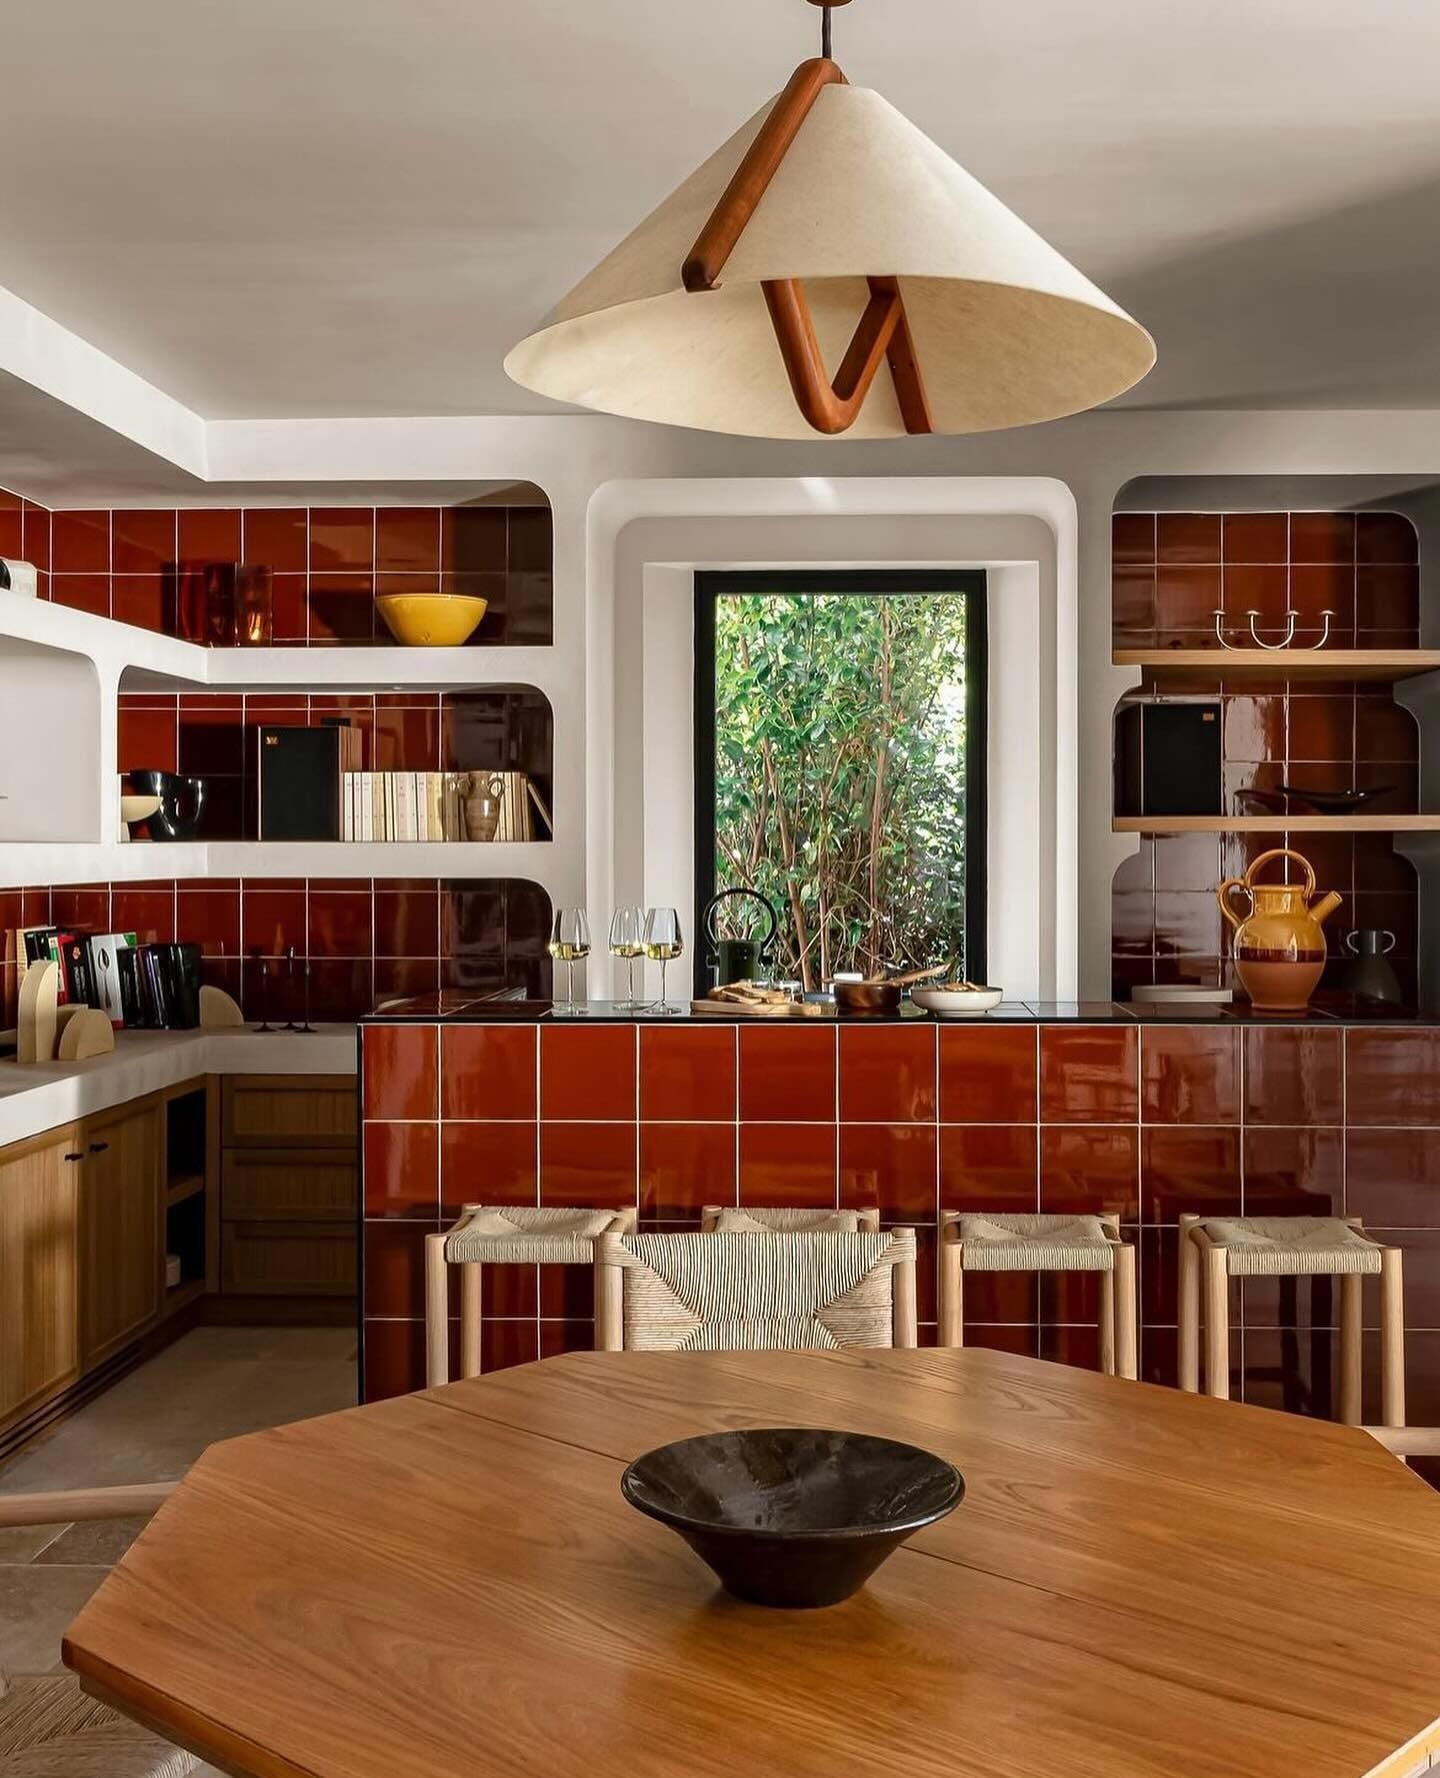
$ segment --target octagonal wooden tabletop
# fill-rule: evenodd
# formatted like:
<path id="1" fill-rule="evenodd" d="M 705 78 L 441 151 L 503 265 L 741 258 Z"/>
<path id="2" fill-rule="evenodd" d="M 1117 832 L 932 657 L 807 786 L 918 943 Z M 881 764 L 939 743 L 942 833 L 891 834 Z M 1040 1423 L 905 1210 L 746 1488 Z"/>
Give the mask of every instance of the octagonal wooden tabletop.
<path id="1" fill-rule="evenodd" d="M 1363 1433 L 986 1351 L 781 1354 L 577 1354 L 225 1443 L 206 1453 L 72 1626 L 63 1652 L 88 1689 L 231 1771 L 271 1778 L 637 1778 L 871 1778 L 1346 1778 L 1414 1772 L 1440 1736 L 1440 1498 Z M 623 1463 L 656 1444 L 702 1431 L 770 1424 L 864 1429 L 930 1447 L 963 1469 L 968 1497 L 955 1515 L 913 1538 L 850 1603 L 819 1612 L 774 1612 L 730 1601 L 679 1538 L 625 1506 L 617 1487 Z"/>

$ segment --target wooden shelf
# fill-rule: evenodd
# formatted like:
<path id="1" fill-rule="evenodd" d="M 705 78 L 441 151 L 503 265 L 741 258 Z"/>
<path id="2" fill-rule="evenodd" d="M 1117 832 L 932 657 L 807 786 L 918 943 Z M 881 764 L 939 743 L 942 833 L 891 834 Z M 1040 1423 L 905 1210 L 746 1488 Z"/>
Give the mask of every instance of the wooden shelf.
<path id="1" fill-rule="evenodd" d="M 1301 678 L 1393 681 L 1440 670 L 1440 649 L 1377 650 L 1373 649 L 1202 649 L 1150 649 L 1116 650 L 1113 658 L 1115 666 L 1147 669 L 1156 672 L 1198 673 L 1226 677 L 1257 676 L 1292 679 Z"/>
<path id="2" fill-rule="evenodd" d="M 1203 816 L 1114 817 L 1111 831 L 1117 833 L 1161 834 L 1254 832 L 1328 833 L 1385 833 L 1440 832 L 1440 815 L 1402 814 L 1380 815 L 1261 815 Z"/>
<path id="3" fill-rule="evenodd" d="M 166 1192 L 165 1201 L 167 1210 L 184 1202 L 204 1191 L 206 1183 L 205 1177 L 202 1173 L 183 1177 L 170 1184 Z"/>

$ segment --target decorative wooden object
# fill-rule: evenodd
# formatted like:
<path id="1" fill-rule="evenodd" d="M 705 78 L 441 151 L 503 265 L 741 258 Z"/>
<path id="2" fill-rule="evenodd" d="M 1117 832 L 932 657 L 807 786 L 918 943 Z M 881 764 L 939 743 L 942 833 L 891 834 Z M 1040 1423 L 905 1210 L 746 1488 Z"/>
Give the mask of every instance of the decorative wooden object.
<path id="1" fill-rule="evenodd" d="M 1359 680 L 1389 682 L 1440 670 L 1440 649 L 1289 649 L 1277 650 L 1245 649 L 1222 651 L 1212 647 L 1203 649 L 1115 649 L 1114 664 L 1158 673 L 1213 674 L 1217 679 L 1253 675 L 1265 677 Z"/>
<path id="2" fill-rule="evenodd" d="M 106 1014 L 90 1007 L 61 1008 L 66 1015 L 59 1036 L 56 1052 L 58 1060 L 78 1061 L 113 1052 L 115 1048 L 114 1028 Z"/>
<path id="3" fill-rule="evenodd" d="M 52 1060 L 55 1052 L 58 1012 L 59 971 L 55 960 L 45 960 L 30 964 L 21 983 L 17 1019 L 17 1061 L 23 1065 Z"/>
<path id="4" fill-rule="evenodd" d="M 762 289 L 796 403 L 814 430 L 833 435 L 853 426 L 882 362 L 888 361 L 904 426 L 910 434 L 931 432 L 933 427 L 897 280 L 887 276 L 869 277 L 870 298 L 833 382 L 827 375 L 803 283 L 797 279 L 763 280 Z M 681 270 L 684 287 L 691 294 L 713 290 L 730 255 L 823 89 L 847 80 L 835 61 L 822 57 L 804 61 L 791 76 L 698 237 Z"/>
<path id="5" fill-rule="evenodd" d="M 200 987 L 199 1003 L 200 1023 L 202 1029 L 222 1029 L 243 1027 L 245 1020 L 239 1004 L 225 991 L 208 983 Z"/>
<path id="6" fill-rule="evenodd" d="M 758 1778 L 821 1778 L 870 1770 L 949 1778 L 1041 1773 L 1077 1778 L 1146 1778 L 1187 1771 L 1265 1778 L 1389 1778 L 1421 1769 L 1440 1732 L 1440 1500 L 1361 1431 L 1225 1405 L 983 1349 L 848 1353 L 576 1354 L 211 1447 L 70 1627 L 63 1654 L 88 1689 L 229 1771 L 283 1778 L 498 1778 L 542 1771 L 622 1778 L 653 1771 L 730 1778 L 741 1723 L 747 1772 Z M 717 1602 L 712 1576 L 678 1541 L 622 1504 L 617 1483 L 627 1461 L 665 1441 L 742 1424 L 840 1426 L 921 1445 L 958 1465 L 968 1486 L 961 1510 L 913 1538 L 848 1606 L 804 1617 Z M 876 1674 L 904 1675 L 904 1709 L 875 1709 Z"/>

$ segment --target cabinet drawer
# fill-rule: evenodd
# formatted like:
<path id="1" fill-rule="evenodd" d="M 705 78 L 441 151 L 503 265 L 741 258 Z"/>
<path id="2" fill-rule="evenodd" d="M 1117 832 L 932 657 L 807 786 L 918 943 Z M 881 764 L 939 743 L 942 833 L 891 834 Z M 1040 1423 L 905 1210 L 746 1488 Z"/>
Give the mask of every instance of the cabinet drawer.
<path id="1" fill-rule="evenodd" d="M 222 1288 L 232 1294 L 349 1296 L 355 1294 L 356 1244 L 354 1233 L 326 1223 L 284 1222 L 227 1223 L 222 1230 Z"/>
<path id="2" fill-rule="evenodd" d="M 295 1077 L 227 1077 L 223 1091 L 222 1139 L 225 1146 L 342 1147 L 354 1143 L 356 1131 L 356 1091 L 354 1081 L 325 1076 L 299 1080 Z"/>
<path id="3" fill-rule="evenodd" d="M 258 1148 L 225 1149 L 222 1170 L 222 1217 L 225 1222 L 241 1220 L 271 1220 L 352 1221 L 355 1215 L 357 1165 L 353 1150 Z"/>

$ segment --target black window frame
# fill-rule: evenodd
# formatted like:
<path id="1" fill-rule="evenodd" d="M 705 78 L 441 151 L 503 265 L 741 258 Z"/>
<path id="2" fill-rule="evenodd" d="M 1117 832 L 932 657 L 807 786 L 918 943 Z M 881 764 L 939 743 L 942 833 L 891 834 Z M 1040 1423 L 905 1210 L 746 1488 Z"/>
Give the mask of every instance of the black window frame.
<path id="1" fill-rule="evenodd" d="M 988 579 L 984 570 L 762 570 L 698 570 L 694 577 L 694 678 L 693 699 L 695 891 L 692 952 L 694 992 L 702 996 L 711 985 L 701 918 L 716 887 L 715 799 L 716 716 L 715 605 L 720 597 L 759 593 L 884 595 L 961 594 L 966 598 L 965 617 L 967 736 L 965 781 L 966 907 L 965 932 L 967 974 L 972 981 L 985 981 L 988 944 Z M 970 724 L 970 712 L 979 711 L 981 720 Z"/>

